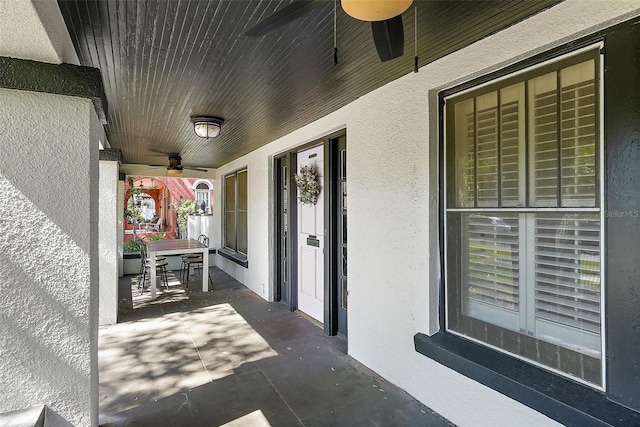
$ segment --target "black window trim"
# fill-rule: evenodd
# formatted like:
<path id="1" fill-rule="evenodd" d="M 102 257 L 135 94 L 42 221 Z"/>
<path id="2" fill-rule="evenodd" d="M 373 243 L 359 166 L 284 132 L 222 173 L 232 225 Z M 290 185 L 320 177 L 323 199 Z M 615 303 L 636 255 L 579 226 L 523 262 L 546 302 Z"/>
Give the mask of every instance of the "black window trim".
<path id="1" fill-rule="evenodd" d="M 506 354 L 465 339 L 445 331 L 441 331 L 431 336 L 419 333 L 414 336 L 415 351 L 467 377 L 509 397 L 567 426 L 637 425 L 640 421 L 640 414 L 608 399 L 604 393 Z"/>
<path id="2" fill-rule="evenodd" d="M 217 253 L 221 256 L 233 262 L 242 266 L 243 267 L 248 268 L 248 260 L 247 256 L 241 253 L 233 251 L 227 248 L 222 248 L 217 250 Z"/>
<path id="3" fill-rule="evenodd" d="M 640 425 L 640 412 L 614 401 L 621 399 L 617 394 L 610 398 L 605 391 L 598 390 L 483 345 L 465 339 L 446 331 L 446 295 L 444 291 L 444 276 L 440 273 L 438 281 L 438 308 L 439 331 L 430 336 L 419 332 L 414 337 L 414 350 L 459 373 L 568 426 L 599 425 Z M 630 34 L 640 21 L 638 17 L 565 44 L 462 84 L 438 93 L 438 109 L 444 112 L 444 97 L 477 87 L 559 57 L 597 43 L 603 43 L 608 35 L 618 33 Z M 444 193 L 440 192 L 438 213 L 439 259 L 438 264 L 440 271 L 444 271 L 445 258 L 444 245 Z M 444 131 L 444 116 L 438 113 L 438 134 L 442 136 Z M 438 162 L 444 166 L 444 152 L 438 139 Z M 608 367 L 606 365 L 604 384 L 608 389 L 611 380 Z M 444 182 L 444 167 L 439 167 L 438 180 Z M 603 172 L 601 189 L 606 185 L 607 179 Z M 609 346 L 608 338 L 603 336 L 605 347 Z M 604 363 L 610 363 L 605 354 Z M 606 272 L 606 262 L 602 270 Z M 601 125 L 601 132 L 605 131 Z"/>

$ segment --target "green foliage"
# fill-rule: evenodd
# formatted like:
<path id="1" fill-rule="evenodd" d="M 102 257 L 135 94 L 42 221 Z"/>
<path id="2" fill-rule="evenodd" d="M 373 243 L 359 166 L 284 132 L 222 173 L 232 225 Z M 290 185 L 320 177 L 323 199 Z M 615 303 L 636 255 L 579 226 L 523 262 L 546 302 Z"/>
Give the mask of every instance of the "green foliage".
<path id="1" fill-rule="evenodd" d="M 144 215 L 143 217 L 140 207 L 134 206 L 132 202 L 133 198 L 129 199 L 129 208 L 124 210 L 124 215 L 126 220 L 130 223 L 141 222 L 145 221 Z"/>
<path id="2" fill-rule="evenodd" d="M 134 253 L 139 252 L 140 249 L 138 244 L 136 240 L 132 240 L 124 242 L 123 247 L 123 252 L 126 253 Z"/>
<path id="3" fill-rule="evenodd" d="M 191 199 L 182 199 L 177 205 L 175 209 L 178 217 L 177 221 L 179 229 L 181 233 L 186 234 L 188 222 L 188 216 L 196 211 L 195 204 L 195 200 Z"/>
<path id="4" fill-rule="evenodd" d="M 145 236 L 146 239 L 152 241 L 166 240 L 166 235 L 163 233 L 147 233 Z"/>

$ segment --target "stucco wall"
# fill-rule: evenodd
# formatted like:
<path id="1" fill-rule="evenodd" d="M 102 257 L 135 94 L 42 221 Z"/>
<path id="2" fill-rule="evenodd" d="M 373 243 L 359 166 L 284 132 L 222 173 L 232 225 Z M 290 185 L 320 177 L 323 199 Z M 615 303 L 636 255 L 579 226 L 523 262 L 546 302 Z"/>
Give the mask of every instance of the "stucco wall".
<path id="1" fill-rule="evenodd" d="M 79 64 L 77 56 L 56 1 L 40 0 L 11 0 L 9 1 L 0 1 L 0 51 L 3 56 L 33 60 L 52 63 L 66 63 Z"/>
<path id="2" fill-rule="evenodd" d="M 99 176 L 100 180 L 99 187 L 99 273 L 100 277 L 99 306 L 99 325 L 115 324 L 117 320 L 118 286 L 118 262 L 119 256 L 118 235 L 118 211 L 119 203 L 117 198 L 118 194 L 118 163 L 114 161 L 99 161 Z"/>
<path id="3" fill-rule="evenodd" d="M 218 169 L 215 186 L 220 189 L 220 176 L 244 166 L 248 167 L 249 213 L 249 269 L 243 269 L 226 260 L 218 264 L 265 298 L 269 298 L 272 270 L 270 262 L 271 240 L 272 156 L 342 128 L 347 128 L 349 204 L 348 228 L 349 232 L 349 354 L 457 424 L 470 426 L 555 425 L 552 420 L 415 352 L 412 339 L 416 332 L 434 332 L 437 328 L 437 208 L 437 172 L 434 168 L 438 144 L 436 95 L 439 90 L 476 77 L 640 14 L 640 4 L 636 1 L 568 0 L 552 8 L 422 68 L 418 74 L 408 72 L 406 76 L 297 131 Z M 221 207 L 221 191 L 216 191 L 216 204 Z M 220 224 L 220 213 L 216 211 L 216 222 Z"/>
<path id="4" fill-rule="evenodd" d="M 98 165 L 97 138 L 101 130 L 90 100 L 55 95 L 0 89 L 0 229 L 0 385 L 0 412 L 26 408 L 38 404 L 46 404 L 74 425 L 83 426 L 97 423 L 97 258 L 91 254 L 97 254 L 97 218 Z"/>

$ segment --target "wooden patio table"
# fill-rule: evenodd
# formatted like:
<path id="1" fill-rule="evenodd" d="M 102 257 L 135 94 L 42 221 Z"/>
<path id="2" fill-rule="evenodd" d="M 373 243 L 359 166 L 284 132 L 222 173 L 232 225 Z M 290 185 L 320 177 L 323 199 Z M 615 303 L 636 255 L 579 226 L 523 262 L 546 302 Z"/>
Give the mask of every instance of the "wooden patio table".
<path id="1" fill-rule="evenodd" d="M 164 255 L 172 255 L 188 253 L 202 253 L 203 261 L 202 286 L 203 292 L 208 292 L 208 285 L 209 247 L 193 239 L 170 239 L 168 240 L 149 241 L 147 244 L 148 253 L 150 264 L 150 269 L 151 297 L 155 299 L 156 295 L 157 278 L 156 269 L 156 257 Z"/>

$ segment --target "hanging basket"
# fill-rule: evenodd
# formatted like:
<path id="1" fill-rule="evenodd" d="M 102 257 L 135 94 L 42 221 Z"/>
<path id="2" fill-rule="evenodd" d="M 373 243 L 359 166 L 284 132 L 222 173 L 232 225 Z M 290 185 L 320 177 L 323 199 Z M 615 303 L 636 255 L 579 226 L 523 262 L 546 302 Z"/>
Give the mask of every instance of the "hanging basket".
<path id="1" fill-rule="evenodd" d="M 320 192 L 320 186 L 318 182 L 315 170 L 312 165 L 306 165 L 301 168 L 299 173 L 294 177 L 299 193 L 298 199 L 300 203 L 314 205 L 317 203 L 318 196 Z"/>

